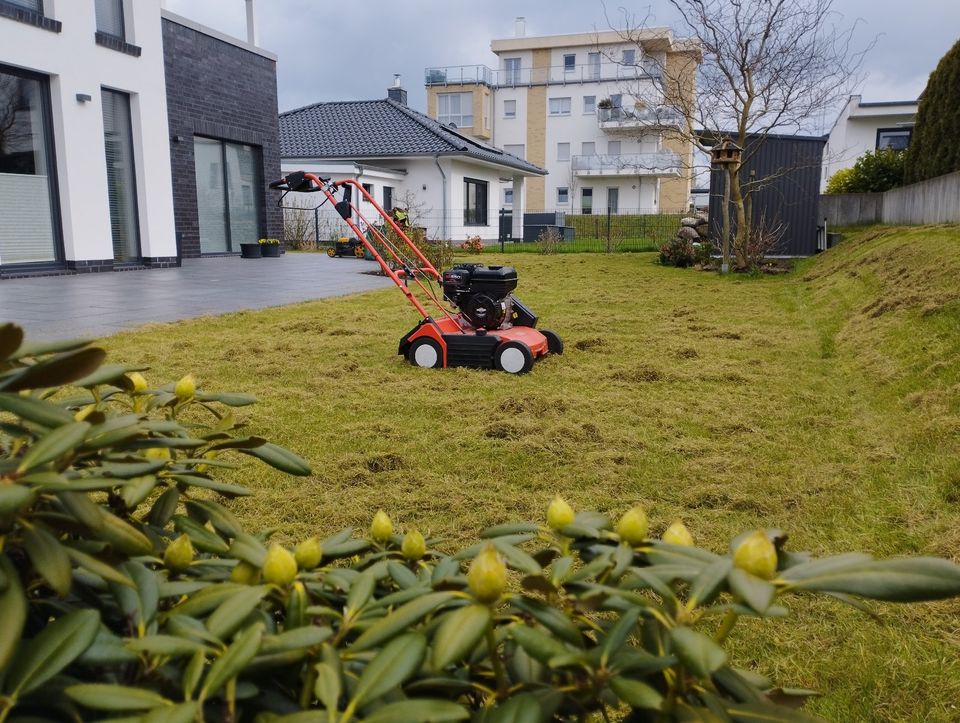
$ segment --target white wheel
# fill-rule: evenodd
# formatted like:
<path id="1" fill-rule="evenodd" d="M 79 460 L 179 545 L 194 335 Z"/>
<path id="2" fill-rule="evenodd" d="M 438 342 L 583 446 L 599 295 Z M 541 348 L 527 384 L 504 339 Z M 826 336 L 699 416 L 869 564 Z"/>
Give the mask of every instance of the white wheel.
<path id="1" fill-rule="evenodd" d="M 411 364 L 423 368 L 436 368 L 442 366 L 442 352 L 439 345 L 436 341 L 428 338 L 422 338 L 413 342 L 407 353 L 407 357 Z"/>
<path id="2" fill-rule="evenodd" d="M 533 356 L 526 344 L 518 341 L 509 341 L 500 345 L 495 352 L 494 360 L 496 369 L 512 374 L 522 374 L 530 371 L 534 362 Z"/>

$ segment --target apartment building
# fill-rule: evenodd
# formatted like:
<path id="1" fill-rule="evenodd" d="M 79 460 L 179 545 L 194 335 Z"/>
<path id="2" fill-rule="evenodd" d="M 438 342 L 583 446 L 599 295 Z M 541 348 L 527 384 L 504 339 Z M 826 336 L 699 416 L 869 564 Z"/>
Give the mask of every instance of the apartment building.
<path id="1" fill-rule="evenodd" d="M 686 123 L 675 102 L 664 104 L 665 92 L 692 104 L 699 49 L 690 40 L 675 38 L 668 27 L 645 30 L 628 43 L 617 31 L 526 37 L 524 20 L 518 17 L 516 38 L 493 40 L 490 47 L 497 59 L 495 69 L 484 65 L 426 68 L 427 115 L 548 170 L 547 177 L 528 179 L 522 206 L 530 210 L 558 210 L 574 213 L 649 212 L 685 210 L 690 202 L 693 158 L 693 144 L 679 140 L 676 131 Z M 504 182 L 499 197 L 505 207 L 520 206 L 511 183 Z"/>

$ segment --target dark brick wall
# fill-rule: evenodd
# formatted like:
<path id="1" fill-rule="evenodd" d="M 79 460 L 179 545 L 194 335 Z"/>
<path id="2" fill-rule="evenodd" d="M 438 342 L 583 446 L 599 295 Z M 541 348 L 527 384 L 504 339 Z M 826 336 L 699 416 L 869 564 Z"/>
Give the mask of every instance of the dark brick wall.
<path id="1" fill-rule="evenodd" d="M 163 36 L 176 230 L 181 234 L 183 258 L 200 256 L 200 247 L 194 157 L 194 134 L 260 147 L 262 156 L 261 237 L 282 238 L 282 215 L 266 184 L 280 177 L 279 141 L 276 62 L 165 19 L 163 19 Z"/>

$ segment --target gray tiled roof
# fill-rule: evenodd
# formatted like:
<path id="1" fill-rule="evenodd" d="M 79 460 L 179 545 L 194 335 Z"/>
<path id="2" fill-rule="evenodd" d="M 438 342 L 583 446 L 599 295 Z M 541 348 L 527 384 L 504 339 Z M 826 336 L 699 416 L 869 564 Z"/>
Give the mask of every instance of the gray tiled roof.
<path id="1" fill-rule="evenodd" d="M 544 169 L 494 147 L 467 137 L 408 107 L 389 99 L 369 101 L 352 101 L 319 103 L 283 113 L 279 117 L 281 158 L 351 159 L 436 155 L 461 155 L 540 175 L 547 174 Z"/>

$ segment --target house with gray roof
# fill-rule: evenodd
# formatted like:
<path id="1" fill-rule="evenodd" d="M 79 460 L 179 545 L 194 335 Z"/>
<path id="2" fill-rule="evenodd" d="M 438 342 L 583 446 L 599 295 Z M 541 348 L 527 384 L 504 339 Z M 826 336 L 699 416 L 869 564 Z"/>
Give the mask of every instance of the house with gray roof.
<path id="1" fill-rule="evenodd" d="M 546 170 L 430 118 L 406 105 L 406 92 L 396 83 L 386 99 L 365 101 L 323 102 L 282 113 L 279 120 L 282 171 L 304 170 L 337 180 L 356 179 L 384 208 L 407 207 L 415 224 L 426 227 L 429 236 L 459 242 L 474 234 L 487 241 L 499 238 L 499 209 L 505 204 L 514 211 L 514 224 L 520 226 L 524 204 L 524 180 L 546 175 Z M 321 210 L 323 226 L 319 232 L 321 239 L 344 232 L 333 211 Z M 284 203 L 316 204 L 316 196 L 290 197 Z M 370 220 L 378 218 L 370 203 L 360 202 L 360 212 Z"/>

